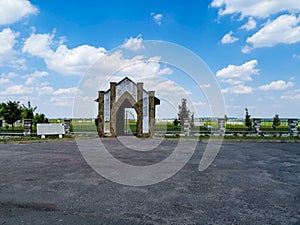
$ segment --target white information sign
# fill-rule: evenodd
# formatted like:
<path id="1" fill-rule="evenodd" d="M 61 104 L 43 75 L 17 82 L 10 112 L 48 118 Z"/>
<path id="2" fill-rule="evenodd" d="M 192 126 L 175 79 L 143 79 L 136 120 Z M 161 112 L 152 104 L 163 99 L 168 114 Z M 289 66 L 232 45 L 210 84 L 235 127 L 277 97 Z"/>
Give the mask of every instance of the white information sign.
<path id="1" fill-rule="evenodd" d="M 59 135 L 59 138 L 62 138 L 62 135 L 65 134 L 65 128 L 63 124 L 61 123 L 52 123 L 46 124 L 48 123 L 45 123 L 41 124 L 37 124 L 37 135 L 41 135 L 42 138 L 45 138 L 45 135 Z"/>

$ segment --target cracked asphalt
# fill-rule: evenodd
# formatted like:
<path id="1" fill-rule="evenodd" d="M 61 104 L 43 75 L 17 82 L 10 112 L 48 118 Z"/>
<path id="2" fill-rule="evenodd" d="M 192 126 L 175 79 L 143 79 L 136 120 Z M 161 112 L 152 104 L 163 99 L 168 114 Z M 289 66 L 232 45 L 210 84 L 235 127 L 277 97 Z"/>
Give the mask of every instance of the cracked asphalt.
<path id="1" fill-rule="evenodd" d="M 198 171 L 199 162 L 206 147 L 206 143 L 198 143 L 196 150 L 190 161 L 177 174 L 165 181 L 154 185 L 140 187 L 126 186 L 109 181 L 98 174 L 85 162 L 77 146 L 75 141 L 54 142 L 19 144 L 0 144 L 0 225 L 33 224 L 54 224 L 201 224 L 300 224 L 300 143 L 294 143 L 223 142 L 221 150 L 211 166 L 203 172 Z M 169 155 L 177 140 L 166 140 L 151 154 L 130 152 L 120 146 L 116 139 L 104 139 L 105 144 L 110 148 L 111 153 L 115 154 L 125 162 L 135 165 L 146 165 L 150 162 L 154 163 Z"/>

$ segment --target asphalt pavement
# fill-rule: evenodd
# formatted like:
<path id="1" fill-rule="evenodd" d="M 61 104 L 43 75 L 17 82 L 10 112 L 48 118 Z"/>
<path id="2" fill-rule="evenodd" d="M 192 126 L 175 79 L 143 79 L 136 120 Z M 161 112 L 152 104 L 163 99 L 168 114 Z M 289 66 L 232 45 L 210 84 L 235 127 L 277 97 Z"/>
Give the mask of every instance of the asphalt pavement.
<path id="1" fill-rule="evenodd" d="M 206 171 L 201 172 L 197 169 L 207 143 L 199 143 L 191 159 L 177 174 L 162 182 L 151 185 L 139 187 L 122 185 L 106 179 L 94 171 L 86 162 L 79 151 L 75 141 L 54 142 L 19 144 L 0 144 L 0 225 L 28 224 L 32 225 L 55 224 L 188 224 L 300 224 L 300 143 L 294 143 L 224 142 L 216 158 Z M 139 152 L 122 147 L 116 139 L 105 139 L 103 141 L 112 154 L 124 162 L 139 166 L 157 163 L 172 153 L 172 149 L 177 145 L 177 140 L 165 140 L 156 149 L 149 152 Z"/>

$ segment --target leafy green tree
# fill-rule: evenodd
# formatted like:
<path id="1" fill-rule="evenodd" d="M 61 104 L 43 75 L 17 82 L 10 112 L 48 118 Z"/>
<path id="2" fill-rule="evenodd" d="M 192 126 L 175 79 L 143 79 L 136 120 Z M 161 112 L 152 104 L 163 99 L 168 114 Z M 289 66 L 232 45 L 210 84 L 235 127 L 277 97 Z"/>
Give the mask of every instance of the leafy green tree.
<path id="1" fill-rule="evenodd" d="M 33 119 L 34 117 L 34 111 L 38 108 L 36 107 L 32 107 L 30 102 L 29 100 L 26 107 L 23 103 L 22 107 L 23 105 L 22 110 L 23 110 L 22 114 L 22 118 L 27 119 Z"/>
<path id="2" fill-rule="evenodd" d="M 0 103 L 0 118 L 2 116 L 2 112 L 5 106 L 5 103 Z"/>
<path id="3" fill-rule="evenodd" d="M 14 101 L 15 102 L 9 101 L 6 103 L 2 103 L 1 106 L 1 115 L 7 124 L 11 124 L 12 126 L 13 131 L 14 129 L 14 123 L 19 120 L 21 119 L 22 109 L 18 102 Z"/>
<path id="4" fill-rule="evenodd" d="M 179 105 L 179 111 L 178 115 L 180 122 L 181 125 L 183 125 L 185 119 L 190 119 L 190 111 L 187 107 L 187 102 L 185 98 L 184 97 L 181 101 L 181 105 Z"/>
<path id="5" fill-rule="evenodd" d="M 245 118 L 245 125 L 247 129 L 247 130 L 251 130 L 252 126 L 252 120 L 250 119 L 251 115 L 250 116 L 247 108 L 245 108 L 246 113 Z"/>
<path id="6" fill-rule="evenodd" d="M 41 114 L 36 113 L 33 119 L 33 123 L 35 127 L 37 124 L 38 123 L 47 123 L 49 122 L 48 117 L 47 119 L 43 113 Z"/>
<path id="7" fill-rule="evenodd" d="M 273 122 L 272 126 L 274 130 L 280 125 L 280 121 L 279 116 L 277 113 L 273 118 Z"/>

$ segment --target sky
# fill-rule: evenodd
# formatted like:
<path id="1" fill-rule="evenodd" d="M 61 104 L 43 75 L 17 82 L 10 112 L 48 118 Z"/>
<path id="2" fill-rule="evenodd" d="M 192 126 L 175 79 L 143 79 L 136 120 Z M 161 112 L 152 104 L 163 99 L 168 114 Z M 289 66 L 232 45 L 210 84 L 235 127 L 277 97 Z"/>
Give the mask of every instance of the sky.
<path id="1" fill-rule="evenodd" d="M 115 0 L 107 1 L 77 0 L 72 1 L 12 0 L 0 0 L 0 102 L 15 101 L 25 104 L 30 101 L 33 106 L 37 106 L 37 112 L 44 113 L 50 118 L 70 118 L 76 116 L 78 108 L 86 108 L 88 112 L 77 115 L 81 117 L 95 117 L 96 113 L 94 99 L 96 99 L 98 90 L 106 90 L 110 81 L 117 82 L 127 75 L 135 82 L 144 82 L 145 89 L 156 91 L 156 96 L 161 99 L 161 105 L 157 107 L 157 116 L 161 118 L 175 118 L 182 97 L 187 98 L 189 107 L 196 117 L 212 116 L 212 106 L 216 103 L 206 96 L 209 91 L 220 92 L 223 96 L 227 117 L 244 117 L 246 107 L 252 117 L 273 117 L 276 113 L 281 117 L 300 117 L 300 0 L 259 0 L 245 1 L 227 0 L 169 1 L 146 0 L 119 1 Z M 166 63 L 163 59 L 163 50 L 157 52 L 153 55 L 150 50 L 149 40 L 151 44 L 157 41 L 172 44 L 199 58 L 196 64 L 209 69 L 210 73 L 205 75 L 199 70 L 196 81 L 191 75 L 175 64 Z M 189 56 L 173 53 L 181 62 Z M 186 67 L 196 66 L 191 62 L 186 62 Z M 204 76 L 213 76 L 209 83 Z M 85 107 L 85 102 L 89 104 L 90 109 Z M 204 81 L 199 83 L 197 79 Z"/>

